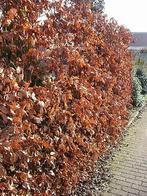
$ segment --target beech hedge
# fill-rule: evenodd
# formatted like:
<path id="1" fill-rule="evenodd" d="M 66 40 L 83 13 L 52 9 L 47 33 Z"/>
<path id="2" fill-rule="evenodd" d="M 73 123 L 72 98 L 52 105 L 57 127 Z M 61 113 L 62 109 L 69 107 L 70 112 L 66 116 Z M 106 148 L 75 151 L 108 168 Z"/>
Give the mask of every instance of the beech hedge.
<path id="1" fill-rule="evenodd" d="M 122 26 L 119 26 L 116 21 L 107 19 L 107 17 L 99 13 L 93 13 L 91 9 L 91 5 L 82 1 L 77 3 L 63 0 L 51 2 L 44 0 L 39 1 L 33 0 L 1 0 L 0 5 L 0 9 L 2 12 L 0 20 L 1 25 L 0 32 L 0 191 L 1 195 L 70 195 L 78 183 L 88 178 L 101 154 L 112 144 L 116 142 L 127 122 L 128 116 L 128 109 L 132 103 L 131 97 L 132 91 L 131 71 L 132 71 L 131 55 L 128 49 L 131 37 L 130 32 Z"/>

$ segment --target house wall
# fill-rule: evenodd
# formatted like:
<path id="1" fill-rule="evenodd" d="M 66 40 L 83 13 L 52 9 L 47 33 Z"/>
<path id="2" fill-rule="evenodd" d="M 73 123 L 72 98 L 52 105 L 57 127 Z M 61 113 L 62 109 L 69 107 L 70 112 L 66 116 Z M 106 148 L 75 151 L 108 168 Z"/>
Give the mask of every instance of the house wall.
<path id="1" fill-rule="evenodd" d="M 138 33 L 132 33 L 133 38 L 132 41 L 131 46 L 136 47 L 147 47 L 147 33 L 140 32 Z"/>

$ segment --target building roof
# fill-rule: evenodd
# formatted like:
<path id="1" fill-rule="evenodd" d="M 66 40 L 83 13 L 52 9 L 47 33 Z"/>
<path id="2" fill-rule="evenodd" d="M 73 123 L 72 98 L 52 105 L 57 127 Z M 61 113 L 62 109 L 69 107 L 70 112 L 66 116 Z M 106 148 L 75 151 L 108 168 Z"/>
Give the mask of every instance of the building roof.
<path id="1" fill-rule="evenodd" d="M 132 42 L 130 46 L 133 47 L 141 47 L 145 48 L 143 47 L 147 48 L 147 32 L 133 32 L 135 33 L 131 33 L 133 34 L 133 38 Z"/>

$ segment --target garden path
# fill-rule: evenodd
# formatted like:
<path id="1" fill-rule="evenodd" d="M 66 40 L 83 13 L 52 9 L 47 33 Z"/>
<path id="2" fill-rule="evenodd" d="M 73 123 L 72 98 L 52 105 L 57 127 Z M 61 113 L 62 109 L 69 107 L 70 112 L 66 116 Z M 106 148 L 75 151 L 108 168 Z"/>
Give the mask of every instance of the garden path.
<path id="1" fill-rule="evenodd" d="M 147 106 L 140 117 L 142 118 L 138 118 L 132 126 L 128 129 L 128 133 L 126 137 L 125 137 L 121 147 L 119 151 L 116 152 L 115 156 L 110 165 L 110 170 L 113 176 L 109 185 L 109 190 L 107 193 L 103 193 L 102 196 L 147 196 Z"/>

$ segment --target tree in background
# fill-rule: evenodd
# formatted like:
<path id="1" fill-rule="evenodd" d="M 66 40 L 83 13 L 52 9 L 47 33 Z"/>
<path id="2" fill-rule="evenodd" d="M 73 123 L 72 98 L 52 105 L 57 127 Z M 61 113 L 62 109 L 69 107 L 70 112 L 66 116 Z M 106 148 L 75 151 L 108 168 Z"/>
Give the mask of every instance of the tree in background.
<path id="1" fill-rule="evenodd" d="M 91 0 L 93 5 L 93 10 L 96 11 L 103 12 L 103 11 L 105 4 L 104 0 Z"/>
<path id="2" fill-rule="evenodd" d="M 92 4 L 92 10 L 94 11 L 103 12 L 104 7 L 105 3 L 104 0 L 70 0 L 76 3 L 82 3 L 80 2 L 84 3 L 88 3 Z"/>

